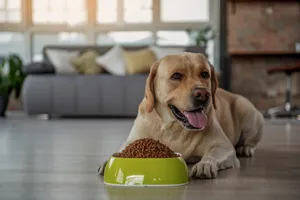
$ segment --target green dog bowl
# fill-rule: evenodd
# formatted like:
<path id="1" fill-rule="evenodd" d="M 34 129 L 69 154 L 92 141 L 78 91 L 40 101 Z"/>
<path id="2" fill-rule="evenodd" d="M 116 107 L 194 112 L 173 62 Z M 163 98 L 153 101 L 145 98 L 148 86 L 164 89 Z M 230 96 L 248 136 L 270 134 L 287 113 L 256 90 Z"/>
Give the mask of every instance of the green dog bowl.
<path id="1" fill-rule="evenodd" d="M 104 182 L 106 185 L 121 186 L 176 186 L 188 184 L 189 180 L 188 173 L 188 169 L 186 163 L 182 157 L 168 158 L 126 158 L 114 157 L 112 156 L 108 161 L 105 168 L 104 177 Z"/>

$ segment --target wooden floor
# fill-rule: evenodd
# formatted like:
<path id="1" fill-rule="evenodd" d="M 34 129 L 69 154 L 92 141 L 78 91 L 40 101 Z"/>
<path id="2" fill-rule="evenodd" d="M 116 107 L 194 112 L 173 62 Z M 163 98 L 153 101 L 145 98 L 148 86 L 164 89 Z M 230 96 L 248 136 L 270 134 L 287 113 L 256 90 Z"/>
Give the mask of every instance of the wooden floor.
<path id="1" fill-rule="evenodd" d="M 73 200 L 87 200 L 92 199 L 97 200 L 116 199 L 129 200 L 140 199 L 144 200 L 153 199 L 158 200 L 162 199 L 183 200 L 203 199 L 242 200 L 278 199 L 283 200 L 289 199 L 300 200 L 300 122 L 292 121 L 267 121 L 265 135 L 253 159 L 241 159 L 241 170 L 227 170 L 220 172 L 218 177 L 213 180 L 193 180 L 187 187 L 164 188 L 133 188 L 135 189 L 105 187 L 101 178 L 99 179 L 96 172 L 98 165 L 118 149 L 130 130 L 133 120 L 129 119 L 88 119 L 84 120 L 74 119 L 64 119 L 47 121 L 36 119 L 27 119 L 21 116 L 10 116 L 5 120 L 0 120 L 0 200 L 54 200 L 58 199 Z"/>

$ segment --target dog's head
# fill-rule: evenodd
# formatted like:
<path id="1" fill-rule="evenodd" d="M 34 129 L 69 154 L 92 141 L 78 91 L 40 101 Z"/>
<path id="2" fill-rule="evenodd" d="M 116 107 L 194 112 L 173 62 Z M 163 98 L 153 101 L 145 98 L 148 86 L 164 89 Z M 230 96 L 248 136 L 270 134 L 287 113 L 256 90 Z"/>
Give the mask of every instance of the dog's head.
<path id="1" fill-rule="evenodd" d="M 211 106 L 216 110 L 215 97 L 215 93 L 218 86 L 217 78 L 214 69 L 202 54 L 190 53 L 181 53 L 179 54 L 169 55 L 152 65 L 150 73 L 146 83 L 145 95 L 147 112 L 152 112 L 153 108 L 157 108 L 158 113 L 169 119 L 176 120 L 185 128 L 191 130 L 200 130 L 204 129 L 207 121 L 207 113 Z"/>

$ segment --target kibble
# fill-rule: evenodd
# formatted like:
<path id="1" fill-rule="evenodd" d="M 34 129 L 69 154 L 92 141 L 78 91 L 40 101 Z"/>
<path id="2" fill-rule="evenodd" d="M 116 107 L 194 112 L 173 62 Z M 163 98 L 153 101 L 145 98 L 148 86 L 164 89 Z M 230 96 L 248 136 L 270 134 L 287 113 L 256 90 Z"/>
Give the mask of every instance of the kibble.
<path id="1" fill-rule="evenodd" d="M 173 151 L 164 144 L 163 144 L 158 141 L 148 138 L 144 138 L 135 141 L 127 146 L 123 151 L 119 153 L 116 153 L 112 156 L 116 157 L 129 158 L 166 158 L 179 157 L 179 155 L 174 153 L 174 151 Z"/>

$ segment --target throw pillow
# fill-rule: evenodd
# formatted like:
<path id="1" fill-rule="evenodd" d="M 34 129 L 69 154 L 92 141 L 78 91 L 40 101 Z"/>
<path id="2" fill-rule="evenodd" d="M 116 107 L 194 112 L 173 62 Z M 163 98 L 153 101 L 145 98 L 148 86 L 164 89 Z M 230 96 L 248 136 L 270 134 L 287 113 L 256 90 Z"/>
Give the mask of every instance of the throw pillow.
<path id="1" fill-rule="evenodd" d="M 105 70 L 113 75 L 118 75 L 122 76 L 126 75 L 125 68 L 125 64 L 122 53 L 122 48 L 119 46 L 117 45 L 115 46 L 107 52 L 101 56 L 98 56 L 96 59 L 96 63 L 102 66 Z"/>
<path id="2" fill-rule="evenodd" d="M 183 48 L 177 47 L 165 47 L 151 46 L 150 48 L 154 53 L 156 57 L 158 60 L 166 56 L 171 54 L 175 54 L 179 53 L 184 52 L 185 48 L 181 47 Z"/>
<path id="3" fill-rule="evenodd" d="M 31 63 L 24 65 L 24 69 L 23 72 L 28 75 L 31 74 L 54 74 L 55 72 L 54 66 L 49 63 L 43 62 L 34 62 L 32 63 Z"/>
<path id="4" fill-rule="evenodd" d="M 81 55 L 71 60 L 71 63 L 76 67 L 77 71 L 83 74 L 98 74 L 102 72 L 103 71 L 101 67 L 101 66 L 96 63 L 96 59 L 99 55 L 96 51 L 88 50 Z"/>
<path id="5" fill-rule="evenodd" d="M 46 52 L 49 59 L 53 65 L 55 69 L 55 72 L 59 74 L 64 74 L 77 73 L 76 69 L 74 67 L 71 63 L 71 59 L 78 56 L 80 52 L 78 51 L 57 50 L 51 49 L 47 49 Z"/>
<path id="6" fill-rule="evenodd" d="M 152 50 L 150 49 L 140 49 L 142 50 L 138 50 L 124 51 L 123 54 L 126 65 L 127 73 L 131 75 L 139 73 L 146 73 L 150 72 L 150 68 L 152 64 L 156 59 L 154 54 Z"/>

